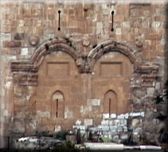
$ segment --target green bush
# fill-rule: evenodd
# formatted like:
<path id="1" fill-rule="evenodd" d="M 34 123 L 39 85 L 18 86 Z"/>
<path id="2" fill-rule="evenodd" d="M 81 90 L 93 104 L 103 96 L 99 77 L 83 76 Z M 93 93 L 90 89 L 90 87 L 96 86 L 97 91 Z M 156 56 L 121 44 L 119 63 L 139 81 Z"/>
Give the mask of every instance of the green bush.
<path id="1" fill-rule="evenodd" d="M 70 141 L 66 141 L 65 144 L 67 148 L 73 148 L 74 146 L 72 142 Z"/>

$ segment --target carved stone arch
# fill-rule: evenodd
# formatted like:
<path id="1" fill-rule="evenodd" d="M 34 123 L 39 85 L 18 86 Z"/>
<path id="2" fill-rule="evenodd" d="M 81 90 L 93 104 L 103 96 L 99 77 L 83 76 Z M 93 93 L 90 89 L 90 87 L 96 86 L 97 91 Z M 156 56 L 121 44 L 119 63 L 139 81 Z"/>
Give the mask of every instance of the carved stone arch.
<path id="1" fill-rule="evenodd" d="M 78 51 L 72 46 L 72 42 L 68 41 L 64 39 L 55 39 L 48 41 L 40 46 L 35 52 L 29 60 L 21 61 L 15 61 L 11 63 L 11 70 L 13 73 L 14 81 L 19 83 L 19 85 L 32 85 L 36 86 L 38 84 L 37 81 L 38 77 L 37 73 L 42 62 L 47 54 L 50 54 L 57 51 L 61 51 L 66 53 L 68 54 L 76 61 L 82 56 L 80 51 Z"/>
<path id="2" fill-rule="evenodd" d="M 90 51 L 90 52 L 88 56 L 89 59 L 92 60 L 91 67 L 92 70 L 97 60 L 102 56 L 107 53 L 112 52 L 118 52 L 123 54 L 128 57 L 130 61 L 132 64 L 136 64 L 136 63 L 138 60 L 135 55 L 136 51 L 136 50 L 133 49 L 124 43 L 118 42 L 114 40 L 110 40 L 106 41 L 98 45 L 97 47 Z"/>
<path id="3" fill-rule="evenodd" d="M 42 62 L 44 57 L 48 54 L 53 53 L 51 52 L 61 51 L 66 53 L 70 55 L 75 61 L 80 57 L 82 53 L 78 51 L 72 46 L 71 46 L 72 44 L 63 39 L 62 40 L 58 39 L 53 39 L 55 40 L 49 41 L 47 42 L 42 45 L 35 53 L 32 57 L 32 62 L 35 68 L 37 67 L 38 68 Z"/>
<path id="4" fill-rule="evenodd" d="M 19 72 L 17 71 L 24 72 L 37 72 L 39 67 L 41 64 L 43 60 L 46 55 L 52 53 L 52 52 L 61 51 L 66 53 L 70 55 L 75 61 L 80 57 L 82 53 L 79 51 L 78 51 L 73 47 L 66 40 L 62 39 L 54 39 L 52 40 L 47 42 L 41 45 L 35 52 L 31 58 L 31 59 L 24 61 L 20 61 L 12 62 L 11 64 L 11 68 L 12 72 Z"/>

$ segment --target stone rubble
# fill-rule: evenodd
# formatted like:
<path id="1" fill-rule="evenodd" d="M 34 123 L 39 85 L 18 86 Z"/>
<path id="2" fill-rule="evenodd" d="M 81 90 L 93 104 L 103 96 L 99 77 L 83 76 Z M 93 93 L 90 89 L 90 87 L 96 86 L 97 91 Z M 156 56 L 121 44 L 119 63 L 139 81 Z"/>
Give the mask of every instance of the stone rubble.
<path id="1" fill-rule="evenodd" d="M 132 113 L 119 114 L 121 115 L 111 114 L 110 116 L 114 116 L 109 118 L 109 115 L 110 114 L 103 114 L 104 117 L 100 125 L 96 126 L 90 125 L 77 125 L 77 124 L 73 126 L 73 129 L 80 129 L 80 132 L 83 134 L 90 131 L 94 134 L 95 132 L 96 134 L 98 133 L 102 136 L 100 137 L 108 138 L 112 141 L 114 141 L 120 143 L 125 141 L 128 140 L 130 133 L 128 130 L 132 129 L 132 131 L 134 138 L 139 138 L 133 140 L 136 141 L 138 145 L 140 139 L 139 139 L 142 135 L 142 125 L 143 127 L 142 120 L 145 116 L 145 112 L 130 112 Z M 131 120 L 131 124 L 128 123 L 129 120 Z"/>

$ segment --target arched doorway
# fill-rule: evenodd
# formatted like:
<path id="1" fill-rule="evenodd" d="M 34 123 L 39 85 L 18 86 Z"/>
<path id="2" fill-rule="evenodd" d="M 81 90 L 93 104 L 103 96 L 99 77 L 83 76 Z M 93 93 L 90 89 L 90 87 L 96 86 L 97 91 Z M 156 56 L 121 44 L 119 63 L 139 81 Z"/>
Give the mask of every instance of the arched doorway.
<path id="1" fill-rule="evenodd" d="M 51 117 L 54 118 L 64 118 L 64 98 L 63 94 L 59 91 L 57 91 L 53 94 L 51 104 Z"/>
<path id="2" fill-rule="evenodd" d="M 117 96 L 115 92 L 111 90 L 110 90 L 107 92 L 106 93 L 104 97 L 104 113 L 109 114 L 109 116 L 113 113 L 117 114 Z"/>

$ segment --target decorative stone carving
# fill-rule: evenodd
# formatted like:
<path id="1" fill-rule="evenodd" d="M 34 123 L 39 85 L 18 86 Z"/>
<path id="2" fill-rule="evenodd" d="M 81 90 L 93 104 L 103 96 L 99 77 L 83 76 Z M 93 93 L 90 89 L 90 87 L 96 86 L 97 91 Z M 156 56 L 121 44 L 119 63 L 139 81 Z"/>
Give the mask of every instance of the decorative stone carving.
<path id="1" fill-rule="evenodd" d="M 87 56 L 84 56 L 82 57 L 78 59 L 77 59 L 76 63 L 79 68 L 79 71 L 82 73 L 90 73 L 91 71 L 90 67 L 91 67 L 89 62 Z"/>
<path id="2" fill-rule="evenodd" d="M 36 86 L 38 82 L 37 83 L 38 75 L 36 74 L 14 74 L 14 81 L 20 85 L 35 86 Z"/>
<path id="3" fill-rule="evenodd" d="M 150 87 L 154 86 L 156 82 L 156 79 L 159 77 L 156 75 L 142 75 L 142 81 L 141 86 Z"/>
<path id="4" fill-rule="evenodd" d="M 100 45 L 98 45 L 95 49 L 91 50 L 89 54 L 87 56 L 83 56 L 82 53 L 82 52 L 76 50 L 72 47 L 67 44 L 67 41 L 63 39 L 52 39 L 54 40 L 48 42 L 40 47 L 39 48 L 32 57 L 30 61 L 31 62 L 12 62 L 11 67 L 12 71 L 22 71 L 33 72 L 37 72 L 39 67 L 41 64 L 43 60 L 46 55 L 58 50 L 67 53 L 72 56 L 73 59 L 76 60 L 76 63 L 80 70 L 80 72 L 87 72 L 85 73 L 91 72 L 91 70 L 96 62 L 100 57 L 106 53 L 111 52 L 115 52 L 113 51 L 119 52 L 125 55 L 129 58 L 132 63 L 134 63 L 136 62 L 136 58 L 134 54 L 134 51 L 126 45 L 115 41 L 110 40 L 105 42 Z M 32 37 L 31 41 L 32 45 L 36 45 L 38 42 L 38 38 L 36 37 Z M 47 48 L 45 47 L 48 46 Z"/>
<path id="5" fill-rule="evenodd" d="M 36 46 L 39 42 L 39 37 L 35 36 L 30 36 L 29 39 L 29 44 L 33 46 Z"/>
<path id="6" fill-rule="evenodd" d="M 82 58 L 78 58 L 76 61 L 77 66 L 79 67 L 83 67 L 84 65 Z"/>
<path id="7" fill-rule="evenodd" d="M 136 70 L 136 72 L 143 74 L 143 73 L 147 73 L 152 74 L 153 73 L 157 73 L 159 68 L 158 66 L 150 65 L 140 65 L 142 66 L 138 66 Z"/>
<path id="8" fill-rule="evenodd" d="M 57 39 L 57 38 L 47 42 L 38 48 L 35 52 L 30 60 L 30 61 L 11 62 L 11 68 L 12 72 L 16 72 L 15 73 L 20 75 L 20 72 L 24 72 L 28 73 L 29 71 L 29 74 L 25 74 L 20 76 L 18 79 L 19 79 L 19 85 L 37 85 L 37 78 L 38 76 L 36 75 L 41 64 L 45 56 L 56 51 L 61 51 L 66 53 L 70 55 L 76 62 L 77 67 L 79 68 L 79 72 L 84 73 L 91 73 L 94 66 L 94 65 L 99 58 L 106 53 L 111 52 L 119 52 L 125 55 L 129 58 L 132 63 L 136 65 L 137 61 L 136 57 L 134 54 L 136 51 L 132 49 L 125 44 L 113 40 L 109 40 L 103 43 L 92 50 L 90 52 L 88 55 L 83 55 L 82 51 L 78 51 L 72 46 L 70 46 L 68 42 L 64 39 Z M 158 71 L 158 67 L 154 66 L 138 66 L 136 72 L 144 72 L 151 73 L 156 72 Z M 31 45 L 35 46 L 39 42 L 39 38 L 35 36 L 33 36 L 29 38 Z M 89 40 L 86 41 L 88 42 L 84 42 L 86 46 L 89 45 Z"/>
<path id="9" fill-rule="evenodd" d="M 20 72 L 18 71 L 27 72 L 37 72 L 37 68 L 32 65 L 31 63 L 27 62 L 12 62 L 11 64 L 11 68 L 12 72 Z"/>
<path id="10" fill-rule="evenodd" d="M 138 39 L 137 39 L 135 43 L 137 47 L 141 48 L 143 45 L 142 40 Z"/>
<path id="11" fill-rule="evenodd" d="M 90 44 L 90 39 L 86 37 L 85 36 L 82 40 L 82 45 L 86 47 L 88 47 Z"/>
<path id="12" fill-rule="evenodd" d="M 92 50 L 90 52 L 88 56 L 88 57 L 93 58 L 95 59 L 95 63 L 103 54 L 110 52 L 119 52 L 125 55 L 129 58 L 131 62 L 135 64 L 136 60 L 136 56 L 134 55 L 135 51 L 126 45 L 126 44 L 118 42 L 113 40 L 108 40 L 110 41 L 107 41 L 98 46 Z"/>

